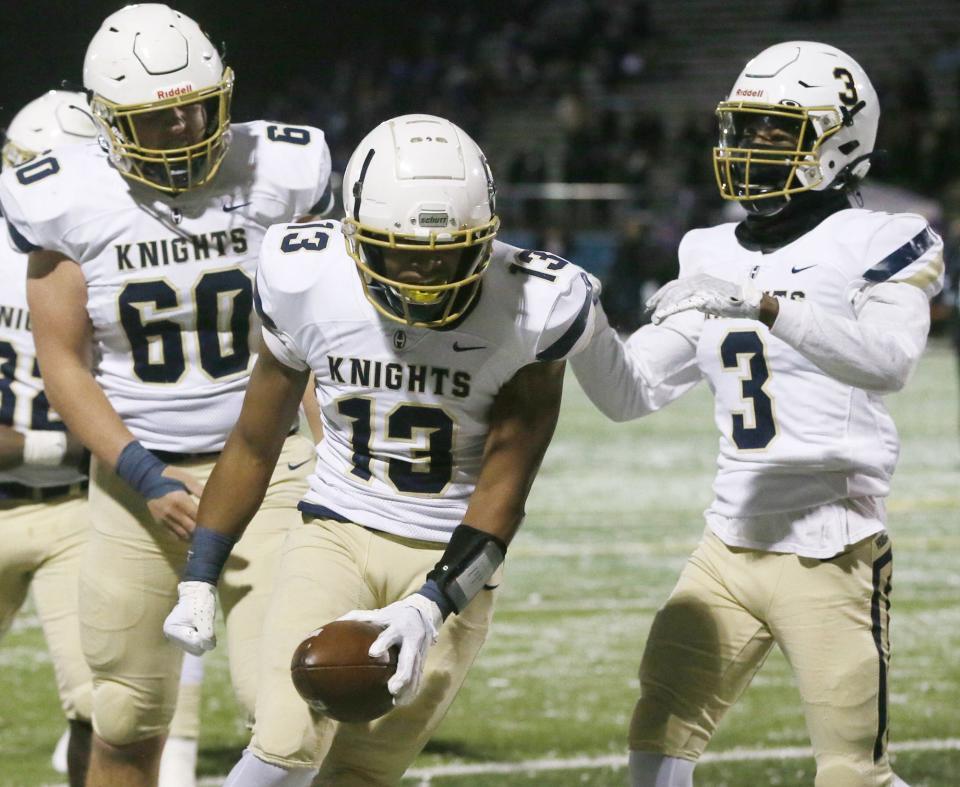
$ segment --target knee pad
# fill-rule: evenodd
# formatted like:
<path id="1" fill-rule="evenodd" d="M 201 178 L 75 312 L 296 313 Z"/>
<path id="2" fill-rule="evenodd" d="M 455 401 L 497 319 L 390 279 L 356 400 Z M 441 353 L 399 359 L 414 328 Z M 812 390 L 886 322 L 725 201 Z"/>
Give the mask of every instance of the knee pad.
<path id="1" fill-rule="evenodd" d="M 101 681 L 95 686 L 93 697 L 93 724 L 96 734 L 107 743 L 114 746 L 123 746 L 165 734 L 174 709 L 161 706 L 151 707 L 136 688 L 111 681 Z"/>

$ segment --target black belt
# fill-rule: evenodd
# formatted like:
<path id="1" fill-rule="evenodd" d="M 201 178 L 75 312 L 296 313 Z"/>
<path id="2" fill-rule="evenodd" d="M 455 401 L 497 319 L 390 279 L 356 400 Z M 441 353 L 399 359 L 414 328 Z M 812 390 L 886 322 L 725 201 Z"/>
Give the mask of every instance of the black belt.
<path id="1" fill-rule="evenodd" d="M 23 500 L 35 502 L 43 502 L 58 497 L 69 495 L 79 495 L 87 489 L 89 483 L 86 480 L 72 484 L 42 487 L 34 487 L 16 482 L 0 482 L 0 500 Z"/>
<path id="2" fill-rule="evenodd" d="M 186 453 L 149 449 L 153 455 L 166 464 L 177 464 L 183 462 L 209 460 L 219 457 L 221 451 L 208 452 Z"/>

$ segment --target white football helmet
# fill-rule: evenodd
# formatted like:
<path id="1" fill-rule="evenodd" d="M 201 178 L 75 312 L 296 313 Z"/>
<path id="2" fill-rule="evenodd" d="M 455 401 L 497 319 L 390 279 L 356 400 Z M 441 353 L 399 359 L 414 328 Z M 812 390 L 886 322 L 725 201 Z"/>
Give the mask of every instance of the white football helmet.
<path id="1" fill-rule="evenodd" d="M 27 104 L 15 115 L 6 131 L 6 136 L 2 151 L 2 158 L 4 166 L 18 166 L 29 161 L 42 152 L 58 145 L 89 141 L 97 136 L 97 128 L 89 113 L 86 96 L 82 93 L 59 90 L 51 90 Z"/>
<path id="2" fill-rule="evenodd" d="M 193 20 L 161 3 L 126 6 L 105 19 L 86 51 L 83 73 L 84 85 L 91 94 L 90 104 L 95 117 L 100 122 L 113 164 L 127 177 L 172 194 L 204 185 L 215 175 L 225 155 L 229 140 L 230 106 L 234 79 L 232 69 L 224 67 L 217 49 Z M 204 127 L 202 139 L 185 146 L 159 149 L 142 145 L 136 122 L 146 114 L 200 103 L 202 107 Z"/>
<path id="3" fill-rule="evenodd" d="M 348 251 L 357 265 L 367 298 L 384 317 L 413 326 L 437 328 L 462 317 L 477 295 L 499 225 L 495 209 L 495 190 L 491 172 L 482 151 L 462 129 L 440 117 L 419 114 L 396 117 L 379 125 L 364 138 L 350 158 L 343 177 L 344 229 Z M 454 274 L 437 283 L 405 282 L 386 276 L 385 257 L 393 250 L 395 255 L 417 253 L 411 260 L 429 261 L 431 253 L 460 250 Z"/>
<path id="4" fill-rule="evenodd" d="M 719 144 L 713 151 L 714 170 L 722 198 L 737 201 L 756 213 L 772 213 L 783 207 L 794 193 L 847 187 L 865 177 L 870 165 L 869 155 L 874 149 L 880 111 L 877 95 L 865 72 L 852 57 L 831 46 L 815 42 L 793 41 L 771 46 L 749 61 L 735 83 L 727 100 L 718 104 Z"/>

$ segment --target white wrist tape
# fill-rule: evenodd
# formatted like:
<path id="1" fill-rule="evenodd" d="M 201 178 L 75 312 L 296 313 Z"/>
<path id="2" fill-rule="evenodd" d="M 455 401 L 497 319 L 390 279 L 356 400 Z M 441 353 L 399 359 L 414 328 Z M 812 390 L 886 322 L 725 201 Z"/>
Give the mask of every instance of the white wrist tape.
<path id="1" fill-rule="evenodd" d="M 67 448 L 67 436 L 65 432 L 51 431 L 31 431 L 24 432 L 23 462 L 28 465 L 57 466 L 61 464 L 66 454 Z"/>

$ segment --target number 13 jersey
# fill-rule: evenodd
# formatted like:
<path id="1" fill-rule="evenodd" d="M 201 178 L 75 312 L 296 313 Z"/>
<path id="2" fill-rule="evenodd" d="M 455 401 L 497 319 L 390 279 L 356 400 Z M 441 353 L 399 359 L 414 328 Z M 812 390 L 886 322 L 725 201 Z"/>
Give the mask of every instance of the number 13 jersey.
<path id="1" fill-rule="evenodd" d="M 253 312 L 253 286 L 259 248 L 267 227 L 329 205 L 330 156 L 322 132 L 313 128 L 293 129 L 261 122 L 233 125 L 231 145 L 219 172 L 209 185 L 173 197 L 122 177 L 96 143 L 59 148 L 1 176 L 0 196 L 15 244 L 23 251 L 42 249 L 60 252 L 80 265 L 87 287 L 87 304 L 96 351 L 94 374 L 111 403 L 136 438 L 149 448 L 180 452 L 220 451 L 239 411 L 248 375 L 256 356 L 258 325 Z"/>
<path id="2" fill-rule="evenodd" d="M 271 227 L 262 246 L 257 293 L 265 344 L 279 361 L 295 369 L 309 369 L 314 373 L 323 429 L 315 471 L 309 478 L 310 490 L 300 507 L 306 513 L 348 521 L 395 535 L 444 543 L 463 517 L 478 476 L 495 396 L 523 366 L 540 361 L 562 360 L 579 351 L 589 340 L 594 323 L 593 285 L 580 268 L 552 255 L 520 250 L 496 241 L 478 295 L 465 317 L 443 329 L 414 328 L 381 316 L 365 298 L 356 265 L 347 252 L 338 222 Z"/>

